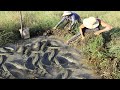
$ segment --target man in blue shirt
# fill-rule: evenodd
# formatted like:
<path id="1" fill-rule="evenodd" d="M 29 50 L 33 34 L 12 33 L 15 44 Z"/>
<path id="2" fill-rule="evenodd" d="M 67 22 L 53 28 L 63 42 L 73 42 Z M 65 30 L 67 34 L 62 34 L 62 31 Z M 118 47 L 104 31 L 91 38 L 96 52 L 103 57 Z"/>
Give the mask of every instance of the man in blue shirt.
<path id="1" fill-rule="evenodd" d="M 76 22 L 81 23 L 81 19 L 79 15 L 76 13 L 69 11 L 64 11 L 63 16 L 62 14 L 63 18 L 61 20 L 53 29 L 58 29 L 56 28 L 66 20 L 67 22 L 67 23 L 72 22 L 69 27 L 68 30 L 70 30 L 74 28 L 74 26 L 78 23 Z M 66 26 L 68 24 L 64 25 Z"/>

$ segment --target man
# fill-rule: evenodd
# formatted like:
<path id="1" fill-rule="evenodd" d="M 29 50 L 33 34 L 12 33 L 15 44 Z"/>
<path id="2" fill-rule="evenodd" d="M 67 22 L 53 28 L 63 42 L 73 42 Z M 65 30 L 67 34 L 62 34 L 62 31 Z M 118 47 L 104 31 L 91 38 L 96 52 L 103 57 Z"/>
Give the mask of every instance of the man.
<path id="1" fill-rule="evenodd" d="M 76 37 L 79 37 L 81 35 L 83 41 L 85 38 L 84 32 L 85 33 L 89 31 L 93 31 L 92 30 L 96 33 L 93 34 L 98 35 L 99 35 L 104 32 L 111 30 L 112 30 L 112 26 L 111 26 L 103 21 L 97 18 L 93 17 L 88 17 L 90 18 L 87 18 L 83 20 L 83 24 L 81 25 L 79 29 L 80 29 L 80 32 L 76 35 L 74 35 L 71 39 L 67 41 L 67 45 L 68 44 L 76 39 L 78 38 Z"/>
<path id="2" fill-rule="evenodd" d="M 80 23 L 81 21 L 80 16 L 76 13 L 74 13 L 70 11 L 64 11 L 63 16 L 62 14 L 63 18 L 61 20 L 53 29 L 58 29 L 56 28 L 66 20 L 67 22 L 67 23 L 64 27 L 70 22 L 72 22 L 68 29 L 69 30 L 73 29 L 74 27 L 77 23 L 77 22 Z"/>

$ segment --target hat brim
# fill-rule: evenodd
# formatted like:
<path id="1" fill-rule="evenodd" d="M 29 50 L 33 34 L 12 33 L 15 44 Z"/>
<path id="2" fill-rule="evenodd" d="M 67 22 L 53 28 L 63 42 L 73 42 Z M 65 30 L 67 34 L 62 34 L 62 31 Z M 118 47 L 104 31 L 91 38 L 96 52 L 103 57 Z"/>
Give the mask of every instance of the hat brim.
<path id="1" fill-rule="evenodd" d="M 63 16 L 72 15 L 70 14 L 72 13 L 67 13 L 65 14 L 61 15 Z"/>
<path id="2" fill-rule="evenodd" d="M 93 29 L 99 26 L 99 21 L 97 19 L 94 25 L 92 25 L 89 23 L 88 23 L 87 19 L 83 21 L 83 25 L 87 28 L 89 29 Z"/>
<path id="3" fill-rule="evenodd" d="M 96 22 L 93 26 L 93 29 L 98 27 L 99 25 L 99 21 L 97 19 Z"/>

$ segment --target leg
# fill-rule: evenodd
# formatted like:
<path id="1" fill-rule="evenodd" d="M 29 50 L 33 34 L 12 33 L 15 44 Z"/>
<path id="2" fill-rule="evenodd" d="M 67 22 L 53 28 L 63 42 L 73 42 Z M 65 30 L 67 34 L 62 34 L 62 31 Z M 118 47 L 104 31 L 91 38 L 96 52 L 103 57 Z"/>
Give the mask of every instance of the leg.
<path id="1" fill-rule="evenodd" d="M 79 31 L 79 29 L 80 23 L 78 23 L 77 20 L 73 27 L 71 33 L 74 35 L 78 33 Z"/>
<path id="2" fill-rule="evenodd" d="M 67 21 L 64 25 L 64 30 L 70 22 L 71 21 Z"/>

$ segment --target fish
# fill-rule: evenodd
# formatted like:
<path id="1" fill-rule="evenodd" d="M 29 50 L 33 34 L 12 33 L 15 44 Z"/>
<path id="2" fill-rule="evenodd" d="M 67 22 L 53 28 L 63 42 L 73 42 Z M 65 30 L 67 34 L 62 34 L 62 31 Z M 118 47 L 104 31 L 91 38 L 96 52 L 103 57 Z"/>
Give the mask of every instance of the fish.
<path id="1" fill-rule="evenodd" d="M 41 45 L 41 49 L 44 53 L 47 49 L 47 46 L 46 48 L 47 44 L 45 43 L 43 43 L 42 47 Z"/>
<path id="2" fill-rule="evenodd" d="M 39 53 L 37 54 L 35 54 L 35 58 L 32 60 L 32 64 L 35 65 L 36 63 L 40 58 Z"/>
<path id="3" fill-rule="evenodd" d="M 7 53 L 7 52 L 4 48 L 0 48 L 0 52 Z"/>
<path id="4" fill-rule="evenodd" d="M 10 47 L 5 47 L 3 48 L 9 52 L 14 52 L 16 50 L 14 48 Z"/>
<path id="5" fill-rule="evenodd" d="M 62 79 L 67 79 L 68 75 L 68 71 L 66 70 L 64 70 L 64 74 L 62 75 Z"/>
<path id="6" fill-rule="evenodd" d="M 30 47 L 26 49 L 24 53 L 25 55 L 30 56 L 31 52 L 31 47 Z"/>
<path id="7" fill-rule="evenodd" d="M 26 70 L 28 69 L 24 66 L 16 63 L 10 62 L 8 63 L 10 63 L 16 67 L 18 69 L 24 69 L 22 70 L 26 69 Z"/>
<path id="8" fill-rule="evenodd" d="M 73 58 L 69 56 L 66 56 L 62 55 L 60 56 L 68 60 L 69 62 L 74 63 L 78 65 L 79 65 L 79 62 L 77 61 Z"/>
<path id="9" fill-rule="evenodd" d="M 55 56 L 54 60 L 55 64 L 61 67 L 62 67 L 58 60 L 57 60 Z"/>
<path id="10" fill-rule="evenodd" d="M 33 50 L 38 51 L 39 51 L 40 47 L 40 43 L 38 42 L 36 42 L 32 47 Z"/>
<path id="11" fill-rule="evenodd" d="M 24 53 L 24 49 L 25 47 L 24 46 L 20 46 L 17 51 L 17 53 L 22 54 Z"/>

